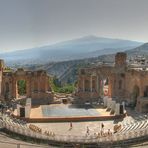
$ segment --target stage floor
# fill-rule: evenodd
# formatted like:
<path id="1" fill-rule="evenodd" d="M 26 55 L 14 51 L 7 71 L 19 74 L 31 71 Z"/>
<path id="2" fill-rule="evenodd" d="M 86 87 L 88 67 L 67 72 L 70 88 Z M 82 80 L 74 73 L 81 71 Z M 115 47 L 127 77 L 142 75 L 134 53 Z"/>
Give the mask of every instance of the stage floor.
<path id="1" fill-rule="evenodd" d="M 96 109 L 98 108 L 88 107 L 82 108 L 74 106 L 62 104 L 52 104 L 50 105 L 42 105 L 36 108 L 32 108 L 31 111 L 30 118 L 41 118 L 58 117 L 75 117 L 90 116 L 88 117 L 93 116 L 91 117 L 96 116 L 108 116 L 111 114 L 108 112 L 106 112 L 106 109 L 100 109 L 102 108 Z"/>

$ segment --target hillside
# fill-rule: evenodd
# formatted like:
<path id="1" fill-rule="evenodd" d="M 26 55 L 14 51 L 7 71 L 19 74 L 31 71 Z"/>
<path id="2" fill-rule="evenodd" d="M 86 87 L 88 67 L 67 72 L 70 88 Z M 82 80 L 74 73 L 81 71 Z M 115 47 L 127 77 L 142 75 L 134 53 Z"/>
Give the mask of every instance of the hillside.
<path id="1" fill-rule="evenodd" d="M 117 39 L 105 38 L 93 36 L 88 36 L 84 37 L 67 41 L 58 43 L 53 45 L 46 46 L 29 49 L 24 50 L 20 50 L 12 52 L 4 53 L 0 54 L 0 58 L 4 59 L 8 65 L 20 64 L 24 65 L 29 64 L 43 64 L 51 62 L 67 61 L 71 60 L 82 59 L 86 58 L 95 57 L 106 54 L 112 54 L 117 52 L 118 51 L 124 51 L 128 49 L 131 49 L 143 44 L 143 43 L 133 41 Z"/>
<path id="2" fill-rule="evenodd" d="M 74 60 L 68 61 L 56 62 L 48 63 L 41 65 L 38 64 L 34 65 L 24 65 L 23 67 L 30 70 L 38 70 L 43 69 L 47 71 L 49 75 L 56 76 L 62 84 L 67 83 L 74 83 L 72 82 L 76 81 L 78 73 L 78 69 L 84 67 L 89 67 L 93 65 L 96 65 L 103 62 L 103 61 L 111 63 L 114 62 L 114 54 L 111 54 L 107 55 L 103 55 L 98 57 L 82 59 L 83 60 Z M 13 67 L 13 68 L 17 68 L 22 66 L 18 65 L 14 66 Z"/>
<path id="3" fill-rule="evenodd" d="M 147 59 L 148 57 L 148 43 L 146 43 L 142 45 L 133 49 L 129 50 L 126 51 L 126 53 L 130 56 L 142 55 L 140 56 L 144 55 Z"/>
<path id="4" fill-rule="evenodd" d="M 94 58 L 88 58 L 81 60 L 76 60 L 68 61 L 58 62 L 47 64 L 35 66 L 35 69 L 43 69 L 47 70 L 49 74 L 57 76 L 62 83 L 69 82 L 74 82 L 77 78 L 78 69 L 81 67 L 85 67 L 93 65 L 96 65 L 104 61 L 105 62 L 109 63 L 113 63 L 114 62 L 114 58 L 115 54 L 111 54 L 107 53 L 109 54 L 99 56 Z M 127 53 L 128 57 L 128 58 L 133 57 L 137 55 L 144 55 L 148 60 L 148 43 L 146 43 L 136 48 L 129 50 L 124 51 Z M 32 69 L 34 67 L 30 67 L 30 66 L 28 67 Z M 117 52 L 119 52 L 118 50 Z"/>
<path id="5" fill-rule="evenodd" d="M 47 71 L 49 74 L 57 77 L 61 83 L 72 83 L 77 79 L 78 69 L 82 67 L 88 67 L 86 66 L 96 65 L 104 61 L 109 63 L 114 62 L 114 57 L 115 53 L 121 51 L 125 51 L 128 55 L 128 57 L 134 56 L 138 54 L 139 55 L 143 55 L 143 54 L 148 57 L 148 43 L 141 45 L 141 43 L 134 42 L 128 41 L 123 41 L 115 39 L 100 38 L 92 36 L 88 36 L 90 37 L 86 37 L 78 39 L 60 43 L 52 46 L 53 47 L 50 52 L 49 47 L 50 46 L 43 47 L 36 49 L 36 52 L 34 52 L 35 49 L 19 51 L 12 53 L 12 56 L 9 52 L 8 60 L 10 55 L 11 58 L 16 57 L 17 60 L 14 62 L 8 62 L 8 66 L 10 66 L 14 68 L 22 67 L 33 70 L 43 69 Z M 120 48 L 108 48 L 109 45 L 116 47 L 120 45 L 118 44 L 126 46 L 124 49 Z M 63 57 L 56 60 L 50 60 L 52 59 L 46 57 L 50 56 L 54 59 L 54 54 L 56 58 L 60 56 Z M 131 45 L 133 47 L 134 43 L 135 45 L 140 44 L 140 46 L 132 49 L 128 50 Z M 36 62 L 33 60 L 38 57 L 43 57 Z M 67 59 L 72 59 L 68 55 L 72 54 L 72 58 L 74 58 L 73 60 L 69 60 Z M 23 57 L 27 58 L 29 60 L 23 60 Z M 24 54 L 22 58 L 19 54 Z M 34 56 L 34 58 L 32 58 L 32 53 Z M 65 59 L 63 61 L 59 61 L 63 59 L 61 58 Z M 100 49 L 104 47 L 107 47 L 103 49 Z M 79 55 L 75 54 L 79 52 Z M 75 50 L 70 50 L 73 49 L 76 48 Z M 78 49 L 83 49 L 79 51 Z M 43 55 L 46 53 L 48 55 Z M 73 52 L 68 52 L 68 51 L 72 51 Z M 27 54 L 28 51 L 28 57 L 26 54 Z M 51 53 L 51 55 L 49 54 L 47 53 Z M 60 51 L 61 49 L 61 52 L 57 52 Z M 128 44 L 129 48 L 127 45 Z M 68 58 L 65 57 L 67 56 Z"/>

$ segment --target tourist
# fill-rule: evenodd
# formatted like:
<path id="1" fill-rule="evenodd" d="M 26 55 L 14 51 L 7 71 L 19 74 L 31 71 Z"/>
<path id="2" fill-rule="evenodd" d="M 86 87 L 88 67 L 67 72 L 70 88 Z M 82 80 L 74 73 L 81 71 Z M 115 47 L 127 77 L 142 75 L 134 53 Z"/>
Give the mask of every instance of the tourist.
<path id="1" fill-rule="evenodd" d="M 70 122 L 70 126 L 69 130 L 71 130 L 73 126 L 72 122 Z"/>
<path id="2" fill-rule="evenodd" d="M 108 129 L 108 137 L 110 134 L 110 129 Z"/>
<path id="3" fill-rule="evenodd" d="M 104 128 L 104 124 L 102 122 L 101 126 L 102 130 Z"/>
<path id="4" fill-rule="evenodd" d="M 86 134 L 89 135 L 89 129 L 87 125 L 87 129 Z"/>
<path id="5" fill-rule="evenodd" d="M 72 122 L 70 122 L 70 127 L 72 130 L 72 126 L 73 128 Z"/>

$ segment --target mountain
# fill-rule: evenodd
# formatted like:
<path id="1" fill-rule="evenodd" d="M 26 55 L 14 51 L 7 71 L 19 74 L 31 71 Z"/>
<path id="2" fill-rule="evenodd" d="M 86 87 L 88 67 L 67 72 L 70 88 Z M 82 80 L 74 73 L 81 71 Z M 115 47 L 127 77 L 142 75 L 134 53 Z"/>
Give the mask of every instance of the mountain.
<path id="1" fill-rule="evenodd" d="M 111 54 L 109 53 L 113 51 L 115 52 L 119 52 L 119 50 L 111 49 L 105 49 L 102 51 L 102 50 L 98 51 L 90 52 L 90 57 L 92 58 L 87 58 L 79 60 L 74 60 L 58 62 L 53 62 L 42 64 L 31 65 L 31 64 L 26 65 L 22 65 L 26 68 L 32 70 L 36 70 L 43 69 L 47 71 L 50 75 L 55 75 L 58 79 L 59 77 L 60 82 L 63 83 L 72 82 L 72 83 L 76 80 L 77 80 L 78 69 L 82 67 L 86 67 L 92 65 L 96 65 L 104 61 L 105 62 L 109 63 L 113 63 L 114 62 L 114 58 L 115 54 Z M 148 60 L 148 43 L 146 43 L 138 47 L 134 48 L 130 50 L 126 50 L 125 52 L 127 53 L 128 57 L 133 57 L 136 55 L 145 55 L 145 58 L 146 56 Z M 106 54 L 96 57 L 92 57 L 93 54 L 99 55 L 101 52 L 103 52 L 106 51 Z M 18 68 L 18 66 L 17 64 L 15 68 Z M 91 54 L 92 52 L 92 56 Z"/>
<path id="2" fill-rule="evenodd" d="M 142 55 L 140 56 L 144 55 L 147 59 L 148 57 L 148 43 L 146 43 L 140 46 L 130 50 L 126 50 L 126 53 L 130 56 Z"/>
<path id="3" fill-rule="evenodd" d="M 144 43 L 133 41 L 117 39 L 105 38 L 93 36 L 86 36 L 80 38 L 62 42 L 52 45 L 23 50 L 20 50 L 12 52 L 2 53 L 0 54 L 0 58 L 4 59 L 8 65 L 15 64 L 38 64 L 42 63 L 42 64 L 50 62 L 65 61 L 79 59 L 94 57 L 110 53 L 112 54 L 118 51 L 123 51 L 137 47 L 143 44 Z"/>
<path id="4" fill-rule="evenodd" d="M 33 68 L 37 69 L 45 69 L 49 74 L 57 76 L 62 83 L 73 82 L 76 80 L 77 80 L 78 69 L 81 67 L 86 67 L 92 65 L 96 65 L 99 63 L 103 62 L 103 61 L 108 63 L 112 63 L 114 62 L 115 54 L 111 54 L 112 51 L 117 52 L 119 52 L 119 50 L 111 49 L 105 49 L 102 51 L 103 50 L 91 52 L 89 53 L 95 53 L 93 54 L 99 55 L 101 52 L 106 51 L 106 54 L 97 57 L 91 58 L 87 58 L 80 60 L 67 61 L 59 62 L 54 63 L 50 64 L 49 63 L 35 67 Z M 133 57 L 135 57 L 135 55 L 144 55 L 148 60 L 148 43 L 146 43 L 138 47 L 128 50 L 124 51 L 127 53 L 128 57 L 128 58 Z M 91 54 L 90 57 L 92 56 Z M 32 70 L 32 67 L 30 67 L 31 68 Z M 107 52 L 108 51 L 110 52 Z"/>

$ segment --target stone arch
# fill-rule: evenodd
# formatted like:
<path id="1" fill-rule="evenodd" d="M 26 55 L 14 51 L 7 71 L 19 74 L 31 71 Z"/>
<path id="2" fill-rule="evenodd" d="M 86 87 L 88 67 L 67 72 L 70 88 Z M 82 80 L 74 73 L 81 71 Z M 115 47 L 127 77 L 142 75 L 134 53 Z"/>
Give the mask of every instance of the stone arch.
<path id="1" fill-rule="evenodd" d="M 5 98 L 8 99 L 9 97 L 10 90 L 9 85 L 9 83 L 7 82 L 5 82 Z"/>
<path id="2" fill-rule="evenodd" d="M 139 86 L 135 85 L 133 88 L 132 97 L 132 103 L 134 107 L 135 107 L 137 103 L 137 99 L 139 96 L 140 95 L 140 91 Z"/>
<path id="3" fill-rule="evenodd" d="M 25 81 L 25 92 L 24 97 L 29 97 L 29 88 L 27 87 L 29 87 L 28 83 L 29 85 L 29 81 L 26 76 L 27 75 L 21 75 L 23 76 L 17 75 L 16 75 L 14 80 L 14 84 L 16 84 L 12 87 L 15 87 L 15 93 L 14 91 L 15 95 L 14 95 L 16 99 L 20 97 L 20 96 L 24 96 L 23 95 L 19 93 L 19 81 Z"/>
<path id="4" fill-rule="evenodd" d="M 119 80 L 119 89 L 122 89 L 122 80 Z"/>
<path id="5" fill-rule="evenodd" d="M 18 87 L 17 82 L 20 80 L 25 80 L 26 82 L 26 90 L 25 95 L 22 95 L 21 98 L 31 98 L 33 104 L 46 104 L 53 101 L 53 94 L 51 91 L 51 89 L 49 81 L 49 77 L 46 72 L 42 70 L 38 71 L 25 71 L 22 69 L 18 69 L 18 70 L 11 72 L 3 74 L 2 87 L 2 97 L 6 98 L 6 92 L 10 91 L 9 92 L 8 95 L 8 99 L 17 99 L 21 96 L 18 93 Z M 5 85 L 6 82 L 8 82 L 8 84 Z M 34 83 L 37 82 L 37 84 Z M 36 88 L 33 87 L 36 86 Z M 8 86 L 9 83 L 9 87 Z"/>
<path id="6" fill-rule="evenodd" d="M 85 91 L 90 91 L 90 81 L 89 80 L 85 80 L 84 84 L 85 86 Z"/>
<path id="7" fill-rule="evenodd" d="M 93 92 L 96 91 L 96 80 L 92 80 L 92 90 Z"/>
<path id="8" fill-rule="evenodd" d="M 143 95 L 144 97 L 148 97 L 148 85 L 146 85 L 143 93 L 145 93 Z"/>
<path id="9" fill-rule="evenodd" d="M 9 88 L 9 83 L 7 81 L 5 84 L 5 92 L 8 93 L 10 89 Z"/>

